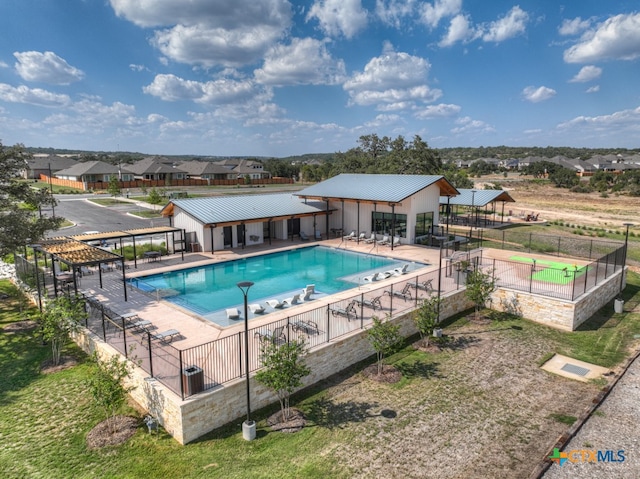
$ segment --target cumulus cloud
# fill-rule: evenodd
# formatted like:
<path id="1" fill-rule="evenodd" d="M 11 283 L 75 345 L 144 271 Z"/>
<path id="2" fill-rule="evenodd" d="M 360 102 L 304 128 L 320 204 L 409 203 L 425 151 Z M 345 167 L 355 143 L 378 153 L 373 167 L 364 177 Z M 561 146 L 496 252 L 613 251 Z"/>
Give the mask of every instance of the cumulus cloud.
<path id="1" fill-rule="evenodd" d="M 465 15 L 459 14 L 454 17 L 451 21 L 448 30 L 439 43 L 439 46 L 443 47 L 447 47 L 461 41 L 462 42 L 475 38 L 476 32 L 472 26 L 469 18 Z"/>
<path id="2" fill-rule="evenodd" d="M 360 105 L 379 105 L 379 107 L 389 107 L 401 103 L 405 106 L 409 106 L 417 102 L 431 102 L 436 100 L 443 94 L 440 90 L 432 89 L 426 84 L 430 66 L 429 62 L 425 59 L 402 52 L 395 52 L 391 46 L 387 44 L 381 56 L 373 58 L 368 62 L 363 71 L 355 74 L 342 86 L 350 94 L 350 103 Z"/>
<path id="3" fill-rule="evenodd" d="M 591 87 L 586 90 L 586 93 L 595 93 L 599 91 L 600 90 L 600 86 L 598 85 L 596 85 Z"/>
<path id="4" fill-rule="evenodd" d="M 583 129 L 587 131 L 597 131 L 601 132 L 606 130 L 613 132 L 626 129 L 638 130 L 638 126 L 640 123 L 640 107 L 618 111 L 608 115 L 592 116 L 579 116 L 558 125 L 558 129 L 578 129 L 583 133 Z"/>
<path id="5" fill-rule="evenodd" d="M 522 90 L 522 95 L 525 100 L 530 102 L 535 103 L 547 100 L 551 98 L 556 95 L 556 91 L 550 88 L 543 86 L 537 88 L 533 86 L 528 86 Z"/>
<path id="6" fill-rule="evenodd" d="M 307 21 L 315 18 L 318 20 L 321 30 L 327 35 L 331 37 L 337 37 L 341 35 L 347 38 L 352 38 L 367 26 L 367 13 L 361 4 L 361 0 L 316 0 L 310 9 L 306 17 Z"/>
<path id="7" fill-rule="evenodd" d="M 421 12 L 421 18 L 423 22 L 431 28 L 435 28 L 443 18 L 454 16 L 460 12 L 462 7 L 462 0 L 436 0 L 435 2 L 431 3 L 426 2 L 422 7 Z"/>
<path id="8" fill-rule="evenodd" d="M 588 29 L 591 25 L 591 19 L 584 20 L 580 17 L 577 17 L 573 19 L 565 19 L 562 23 L 558 29 L 560 35 L 567 36 L 577 35 Z"/>
<path id="9" fill-rule="evenodd" d="M 475 120 L 467 116 L 457 119 L 455 123 L 459 125 L 451 130 L 452 134 L 471 133 L 479 133 L 494 132 L 495 128 L 483 121 L 479 120 Z"/>
<path id="10" fill-rule="evenodd" d="M 0 68 L 6 68 L 10 66 L 6 63 L 2 61 L 0 61 Z"/>
<path id="11" fill-rule="evenodd" d="M 419 109 L 414 115 L 415 118 L 420 119 L 427 119 L 449 117 L 457 115 L 462 109 L 459 105 L 451 104 L 440 104 L 436 105 L 430 105 Z"/>
<path id="12" fill-rule="evenodd" d="M 526 24 L 529 18 L 528 13 L 523 10 L 518 6 L 514 6 L 505 16 L 485 26 L 486 31 L 481 38 L 486 42 L 493 42 L 498 43 L 518 35 L 524 33 L 526 28 Z"/>
<path id="13" fill-rule="evenodd" d="M 187 2 L 180 0 L 111 0 L 111 4 L 116 14 L 142 27 L 156 27 L 151 43 L 168 58 L 177 62 L 208 67 L 220 65 L 225 66 L 238 66 L 254 62 L 274 43 L 284 36 L 291 23 L 292 16 L 291 5 L 287 0 L 235 0 L 231 2 L 213 2 L 209 0 L 194 0 Z"/>
<path id="14" fill-rule="evenodd" d="M 564 61 L 568 63 L 579 63 L 594 62 L 606 60 L 633 60 L 640 57 L 640 13 L 616 15 L 597 25 L 595 29 L 587 31 L 581 38 L 579 42 L 568 49 L 564 53 Z"/>
<path id="15" fill-rule="evenodd" d="M 7 102 L 28 104 L 45 107 L 64 107 L 70 103 L 69 95 L 52 93 L 46 90 L 37 88 L 33 89 L 27 87 L 23 85 L 16 87 L 6 84 L 0 82 L 0 99 Z"/>
<path id="16" fill-rule="evenodd" d="M 294 38 L 289 45 L 276 45 L 266 54 L 263 68 L 253 71 L 257 82 L 274 86 L 313 84 L 311 85 L 327 84 L 331 85 L 343 82 L 345 75 L 345 66 L 342 60 L 335 61 L 327 50 L 324 42 L 309 38 L 302 39 Z"/>
<path id="17" fill-rule="evenodd" d="M 14 56 L 17 60 L 15 67 L 18 74 L 26 81 L 40 82 L 58 85 L 67 85 L 74 82 L 80 81 L 84 76 L 84 72 L 76 68 L 71 66 L 63 59 L 54 53 L 49 51 L 45 52 L 29 51 L 25 52 L 14 52 Z"/>
<path id="18" fill-rule="evenodd" d="M 587 82 L 592 81 L 600 77 L 602 73 L 602 69 L 592 65 L 582 67 L 580 71 L 569 81 L 572 82 Z"/>
<path id="19" fill-rule="evenodd" d="M 400 28 L 404 18 L 412 16 L 415 8 L 416 8 L 416 0 L 376 0 L 375 14 L 382 22 L 396 28 Z"/>
<path id="20" fill-rule="evenodd" d="M 145 71 L 149 71 L 148 68 L 143 65 L 135 64 L 129 64 L 129 68 L 133 71 L 140 72 Z"/>
<path id="21" fill-rule="evenodd" d="M 257 94 L 255 86 L 250 80 L 241 81 L 222 79 L 205 82 L 201 82 L 183 79 L 172 74 L 158 74 L 151 83 L 143 88 L 144 93 L 169 101 L 188 100 L 199 103 L 216 104 L 228 104 L 234 102 L 244 102 L 249 100 Z"/>

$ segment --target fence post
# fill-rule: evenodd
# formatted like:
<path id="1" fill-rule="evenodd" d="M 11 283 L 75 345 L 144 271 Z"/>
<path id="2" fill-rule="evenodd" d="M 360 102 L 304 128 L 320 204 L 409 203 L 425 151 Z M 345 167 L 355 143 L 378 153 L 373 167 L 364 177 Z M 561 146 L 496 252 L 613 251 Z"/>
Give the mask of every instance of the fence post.
<path id="1" fill-rule="evenodd" d="M 154 377 L 153 367 L 152 350 L 151 333 L 147 331 L 147 342 L 149 354 L 150 369 L 150 373 L 151 377 Z"/>
<path id="2" fill-rule="evenodd" d="M 179 354 L 179 374 L 178 376 L 179 378 L 181 397 L 183 401 L 185 398 L 184 386 L 184 382 L 182 377 L 183 371 L 183 365 L 182 350 L 178 350 Z"/>
<path id="3" fill-rule="evenodd" d="M 571 300 L 573 301 L 575 297 L 576 278 L 577 269 L 574 268 L 573 274 L 572 289 L 572 296 Z"/>
<path id="4" fill-rule="evenodd" d="M 330 331 L 330 307 L 328 303 L 327 306 L 326 315 L 327 321 L 326 325 L 327 335 L 327 343 L 330 342 L 331 338 Z"/>
<path id="5" fill-rule="evenodd" d="M 239 358 L 238 356 L 239 362 L 239 370 L 238 377 L 242 377 L 243 376 L 242 369 L 242 336 L 242 332 L 238 332 L 238 342 L 239 350 L 238 348 L 239 354 Z"/>
<path id="6" fill-rule="evenodd" d="M 125 358 L 129 359 L 128 358 L 127 344 L 126 335 L 125 318 L 123 317 L 121 317 L 122 322 L 123 340 L 124 344 L 124 348 Z"/>
<path id="7" fill-rule="evenodd" d="M 583 293 L 586 293 L 587 289 L 587 285 L 588 273 L 589 270 L 588 265 L 586 265 L 584 266 L 585 270 L 585 276 L 584 289 Z"/>
<path id="8" fill-rule="evenodd" d="M 104 308 L 101 304 L 100 308 L 101 310 L 101 315 L 103 334 L 103 339 L 106 344 L 107 341 L 106 332 L 105 321 L 105 317 Z"/>
<path id="9" fill-rule="evenodd" d="M 364 327 L 364 293 L 361 293 L 360 312 L 361 313 L 360 318 L 361 325 L 360 328 L 363 329 Z"/>

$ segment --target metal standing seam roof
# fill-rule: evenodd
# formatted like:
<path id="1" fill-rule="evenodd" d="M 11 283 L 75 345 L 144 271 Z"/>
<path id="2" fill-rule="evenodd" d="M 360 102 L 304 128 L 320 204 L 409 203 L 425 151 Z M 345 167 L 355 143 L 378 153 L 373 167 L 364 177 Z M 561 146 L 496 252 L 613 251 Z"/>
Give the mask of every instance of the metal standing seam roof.
<path id="1" fill-rule="evenodd" d="M 440 204 L 445 204 L 465 206 L 477 206 L 482 207 L 495 201 L 514 202 L 516 201 L 504 190 L 475 190 L 474 194 L 471 189 L 459 189 L 460 194 L 449 199 L 445 196 L 440 196 Z"/>
<path id="2" fill-rule="evenodd" d="M 321 202 L 304 201 L 290 193 L 283 194 L 269 194 L 213 197 L 189 199 L 179 199 L 173 200 L 163 209 L 163 214 L 174 205 L 204 224 L 215 224 L 241 222 L 280 217 L 320 214 L 326 213 L 326 205 Z"/>
<path id="3" fill-rule="evenodd" d="M 341 174 L 300 191 L 294 194 L 303 197 L 326 198 L 397 203 L 434 184 L 439 183 L 441 189 L 456 195 L 457 191 L 442 175 L 404 175 L 370 174 Z"/>

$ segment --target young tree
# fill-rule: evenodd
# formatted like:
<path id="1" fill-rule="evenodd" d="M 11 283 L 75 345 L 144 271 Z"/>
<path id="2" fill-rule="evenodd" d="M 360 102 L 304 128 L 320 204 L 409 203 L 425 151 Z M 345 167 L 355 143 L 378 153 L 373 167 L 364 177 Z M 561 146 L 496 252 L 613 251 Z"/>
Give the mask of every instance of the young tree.
<path id="1" fill-rule="evenodd" d="M 158 191 L 154 186 L 149 192 L 148 197 L 148 202 L 153 205 L 157 205 L 161 203 L 163 201 L 162 197 Z"/>
<path id="2" fill-rule="evenodd" d="M 48 301 L 39 319 L 40 325 L 40 331 L 44 340 L 51 343 L 53 357 L 52 361 L 54 365 L 58 365 L 60 362 L 62 350 L 68 342 L 72 333 L 78 331 L 82 321 L 88 317 L 84 307 L 84 303 L 80 298 L 74 297 L 61 296 Z"/>
<path id="3" fill-rule="evenodd" d="M 132 387 L 125 387 L 122 382 L 131 375 L 129 364 L 125 361 L 120 361 L 117 355 L 112 356 L 107 360 L 101 360 L 94 351 L 92 358 L 95 367 L 93 373 L 86 382 L 88 388 L 96 404 L 104 411 L 109 429 L 112 434 L 116 432 L 115 425 L 112 420 L 124 402 L 128 393 L 134 388 Z"/>
<path id="4" fill-rule="evenodd" d="M 432 335 L 438 323 L 438 313 L 440 301 L 437 296 L 431 296 L 431 297 L 424 299 L 420 307 L 414 314 L 413 318 L 421 338 L 425 340 L 425 346 L 429 346 L 429 339 Z"/>
<path id="5" fill-rule="evenodd" d="M 367 332 L 368 338 L 377 354 L 378 375 L 383 374 L 383 361 L 384 357 L 391 354 L 397 350 L 400 345 L 402 338 L 399 331 L 400 325 L 394 325 L 388 321 L 383 321 L 374 316 L 373 318 L 373 325 Z"/>
<path id="6" fill-rule="evenodd" d="M 114 197 L 119 196 L 121 193 L 118 177 L 114 175 L 110 177 L 108 187 L 108 192 Z"/>
<path id="7" fill-rule="evenodd" d="M 465 295 L 475 304 L 475 309 L 474 318 L 478 320 L 480 310 L 485 307 L 487 301 L 496 288 L 496 278 L 494 278 L 492 272 L 484 272 L 477 267 L 476 269 L 468 273 L 467 278 Z"/>
<path id="8" fill-rule="evenodd" d="M 48 189 L 35 189 L 30 187 L 29 183 L 19 181 L 20 172 L 25 168 L 27 159 L 32 156 L 25 151 L 23 146 L 19 144 L 6 149 L 0 142 L 0 256 L 4 256 L 13 252 L 28 243 L 35 243 L 43 237 L 46 231 L 58 229 L 64 218 L 52 218 L 40 214 L 42 207 L 55 206 L 56 202 Z"/>
<path id="9" fill-rule="evenodd" d="M 310 374 L 310 368 L 304 363 L 304 357 L 306 353 L 305 344 L 303 340 L 289 342 L 280 345 L 270 341 L 263 342 L 262 353 L 262 359 L 263 369 L 256 374 L 256 380 L 275 392 L 279 398 L 283 422 L 290 418 L 290 396 L 296 388 L 302 386 L 302 378 Z"/>

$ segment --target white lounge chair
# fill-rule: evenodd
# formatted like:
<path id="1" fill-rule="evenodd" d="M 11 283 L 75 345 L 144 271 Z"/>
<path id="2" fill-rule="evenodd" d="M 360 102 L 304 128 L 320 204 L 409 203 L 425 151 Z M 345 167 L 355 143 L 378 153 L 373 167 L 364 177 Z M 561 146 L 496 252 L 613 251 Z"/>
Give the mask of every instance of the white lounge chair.
<path id="1" fill-rule="evenodd" d="M 365 239 L 364 242 L 368 244 L 373 243 L 375 243 L 376 239 L 376 234 L 372 232 L 370 237 Z"/>
<path id="2" fill-rule="evenodd" d="M 290 306 L 294 305 L 300 302 L 300 298 L 301 294 L 299 293 L 291 297 L 283 300 L 283 304 Z"/>
<path id="3" fill-rule="evenodd" d="M 236 308 L 227 308 L 226 310 L 226 314 L 228 319 L 239 319 L 240 315 L 240 313 L 238 309 Z"/>
<path id="4" fill-rule="evenodd" d="M 322 240 L 322 236 L 320 231 L 319 230 L 315 230 L 315 240 L 321 241 Z"/>
<path id="5" fill-rule="evenodd" d="M 300 230 L 299 235 L 302 241 L 308 241 L 309 239 L 305 232 L 301 231 Z"/>
<path id="6" fill-rule="evenodd" d="M 252 303 L 254 304 L 249 304 L 248 307 L 252 313 L 257 314 L 263 314 L 265 310 L 265 308 L 261 305 L 258 303 Z"/>
<path id="7" fill-rule="evenodd" d="M 400 241 L 400 237 L 397 237 L 397 236 L 393 238 L 393 247 L 398 246 L 401 244 Z M 384 245 L 391 246 L 391 241 L 389 241 Z"/>
<path id="8" fill-rule="evenodd" d="M 364 232 L 362 232 L 355 240 L 359 242 L 361 241 L 365 241 L 366 237 L 366 233 Z"/>
<path id="9" fill-rule="evenodd" d="M 356 232 L 354 231 L 356 230 L 352 230 L 350 234 L 343 236 L 343 240 L 351 240 L 355 239 Z"/>
<path id="10" fill-rule="evenodd" d="M 315 294 L 315 284 L 310 284 L 303 288 L 302 290 L 303 298 L 307 298 L 304 300 L 308 299 L 308 296 L 312 294 Z"/>
<path id="11" fill-rule="evenodd" d="M 382 240 L 378 241 L 377 245 L 388 245 L 390 244 L 389 237 L 388 235 L 383 235 L 383 236 Z"/>
<path id="12" fill-rule="evenodd" d="M 364 277 L 363 280 L 365 282 L 372 282 L 377 281 L 383 279 L 385 279 L 383 275 L 381 273 L 377 272 L 376 273 Z"/>
<path id="13" fill-rule="evenodd" d="M 284 302 L 282 302 L 278 299 L 274 299 L 276 298 L 265 301 L 269 306 L 275 309 L 278 309 L 283 307 L 284 306 Z"/>
<path id="14" fill-rule="evenodd" d="M 409 264 L 407 263 L 400 267 L 394 268 L 394 271 L 399 275 L 405 274 L 408 272 L 408 268 Z"/>

